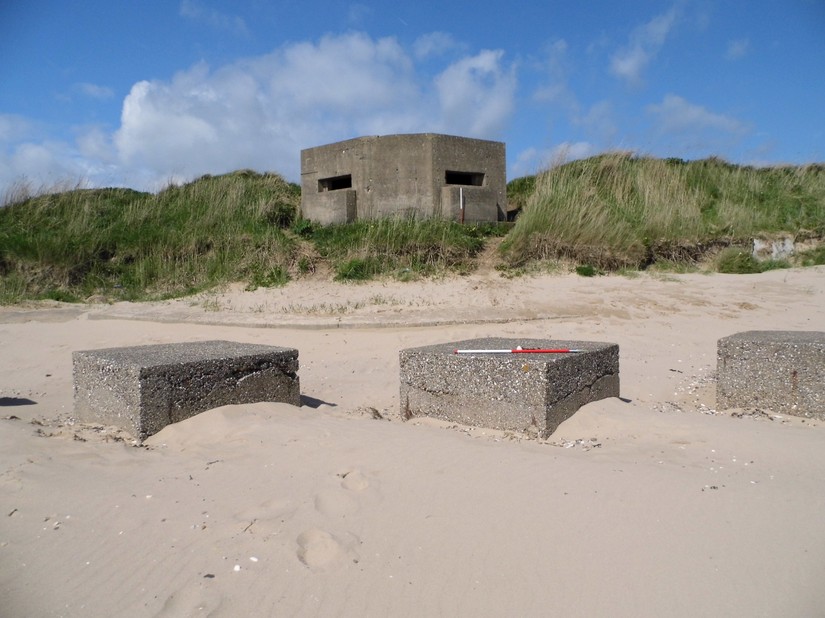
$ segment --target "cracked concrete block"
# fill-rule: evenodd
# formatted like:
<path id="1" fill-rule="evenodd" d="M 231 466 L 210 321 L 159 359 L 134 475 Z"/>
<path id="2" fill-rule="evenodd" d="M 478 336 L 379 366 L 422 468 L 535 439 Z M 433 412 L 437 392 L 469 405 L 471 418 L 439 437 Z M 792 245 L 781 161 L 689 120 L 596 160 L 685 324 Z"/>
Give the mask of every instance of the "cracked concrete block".
<path id="1" fill-rule="evenodd" d="M 583 405 L 603 398 L 619 396 L 619 346 L 613 343 L 532 339 L 484 338 L 407 349 L 400 351 L 400 402 L 402 414 L 407 417 L 425 415 L 463 424 L 505 430 L 536 430 L 545 438 Z M 455 349 L 513 349 L 518 346 L 527 349 L 581 349 L 579 353 L 547 354 L 455 354 Z"/>
<path id="2" fill-rule="evenodd" d="M 717 408 L 756 408 L 792 415 L 825 420 L 825 331 L 746 331 L 720 339 L 717 346 Z"/>
<path id="3" fill-rule="evenodd" d="M 225 405 L 269 401 L 300 405 L 300 388 L 298 374 L 298 353 L 297 349 L 226 341 L 165 344 L 80 351 L 73 352 L 74 414 L 78 421 L 116 426 L 129 432 L 141 441 L 169 424 L 183 420 L 206 410 Z"/>

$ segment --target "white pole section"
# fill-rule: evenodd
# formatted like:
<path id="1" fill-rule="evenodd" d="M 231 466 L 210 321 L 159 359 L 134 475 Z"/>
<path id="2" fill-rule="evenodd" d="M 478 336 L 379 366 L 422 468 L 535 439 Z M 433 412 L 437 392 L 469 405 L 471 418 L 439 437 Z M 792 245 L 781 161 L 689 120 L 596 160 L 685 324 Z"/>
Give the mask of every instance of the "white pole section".
<path id="1" fill-rule="evenodd" d="M 467 349 L 463 350 L 459 349 L 454 350 L 454 354 L 554 354 L 581 353 L 586 350 L 580 349 L 570 349 L 566 348 L 554 349 L 527 349 L 518 348 L 514 349 Z"/>

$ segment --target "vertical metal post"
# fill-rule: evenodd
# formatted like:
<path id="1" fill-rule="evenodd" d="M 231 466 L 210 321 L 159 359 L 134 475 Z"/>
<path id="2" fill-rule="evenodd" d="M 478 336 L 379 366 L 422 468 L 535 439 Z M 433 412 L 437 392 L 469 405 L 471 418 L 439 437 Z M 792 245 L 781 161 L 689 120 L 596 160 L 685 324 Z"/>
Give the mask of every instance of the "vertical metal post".
<path id="1" fill-rule="evenodd" d="M 464 192 L 463 187 L 460 187 L 460 223 L 464 224 L 465 217 L 465 213 Z"/>

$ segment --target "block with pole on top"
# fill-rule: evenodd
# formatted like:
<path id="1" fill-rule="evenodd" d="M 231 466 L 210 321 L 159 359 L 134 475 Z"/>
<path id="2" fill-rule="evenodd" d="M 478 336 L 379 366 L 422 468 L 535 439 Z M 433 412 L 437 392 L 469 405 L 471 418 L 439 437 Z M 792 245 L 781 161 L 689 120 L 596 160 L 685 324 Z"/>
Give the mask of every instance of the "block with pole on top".
<path id="1" fill-rule="evenodd" d="M 405 417 L 428 416 L 468 425 L 503 430 L 534 431 L 545 438 L 583 405 L 601 399 L 619 396 L 619 347 L 616 343 L 538 339 L 482 338 L 406 349 L 400 352 L 400 411 Z"/>

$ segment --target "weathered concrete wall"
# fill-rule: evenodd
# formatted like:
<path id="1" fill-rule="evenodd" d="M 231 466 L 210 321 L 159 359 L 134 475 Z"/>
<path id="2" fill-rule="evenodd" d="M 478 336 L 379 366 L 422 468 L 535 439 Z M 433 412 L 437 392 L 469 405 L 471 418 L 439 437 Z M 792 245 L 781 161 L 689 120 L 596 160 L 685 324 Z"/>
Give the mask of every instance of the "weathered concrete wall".
<path id="1" fill-rule="evenodd" d="M 445 185 L 445 171 L 484 173 L 484 183 L 481 187 L 471 186 L 465 187 L 465 221 L 506 221 L 506 156 L 504 143 L 449 136 L 437 136 L 433 141 L 433 166 L 437 189 Z M 442 207 L 442 204 L 435 204 L 434 213 L 441 212 L 445 218 L 454 218 L 452 212 Z M 492 219 L 481 218 L 486 212 Z"/>
<path id="2" fill-rule="evenodd" d="M 752 242 L 752 254 L 755 259 L 763 261 L 768 260 L 783 260 L 795 255 L 795 245 L 794 238 L 790 235 L 778 235 L 774 237 L 754 238 Z"/>
<path id="3" fill-rule="evenodd" d="M 455 342 L 402 350 L 400 354 L 400 404 L 402 414 L 407 417 L 425 415 L 463 424 L 507 430 L 534 430 L 543 436 L 549 435 L 584 404 L 601 399 L 619 395 L 619 347 L 613 343 L 490 338 Z M 455 349 L 512 349 L 519 345 L 523 348 L 569 348 L 585 350 L 579 353 L 555 354 L 454 354 Z"/>
<path id="4" fill-rule="evenodd" d="M 222 341 L 154 345 L 73 352 L 74 412 L 79 421 L 115 426 L 127 431 L 140 440 L 156 433 L 169 424 L 188 418 L 206 410 L 224 405 L 268 401 L 300 405 L 300 388 L 298 375 L 298 353 L 297 349 Z"/>
<path id="5" fill-rule="evenodd" d="M 413 134 L 363 137 L 301 151 L 302 187 L 302 217 L 323 223 L 346 223 L 343 209 L 337 207 L 330 213 L 330 206 L 339 203 L 328 195 L 347 190 L 355 191 L 357 219 L 374 219 L 386 217 L 452 217 L 458 220 L 456 202 L 442 206 L 442 187 L 450 186 L 455 182 L 479 182 L 481 186 L 467 185 L 467 221 L 493 221 L 506 219 L 506 189 L 505 148 L 503 143 L 434 134 Z"/>
<path id="6" fill-rule="evenodd" d="M 495 195 L 489 187 L 448 185 L 441 188 L 441 214 L 444 219 L 466 223 L 479 223 L 497 221 L 501 215 Z"/>
<path id="7" fill-rule="evenodd" d="M 327 225 L 353 222 L 358 219 L 357 212 L 357 192 L 351 188 L 320 193 L 316 196 L 317 202 L 317 207 L 313 220 L 323 225 Z"/>
<path id="8" fill-rule="evenodd" d="M 747 331 L 720 339 L 717 346 L 717 407 L 721 409 L 732 408 L 757 408 L 792 415 L 825 420 L 825 332 L 815 331 Z"/>

